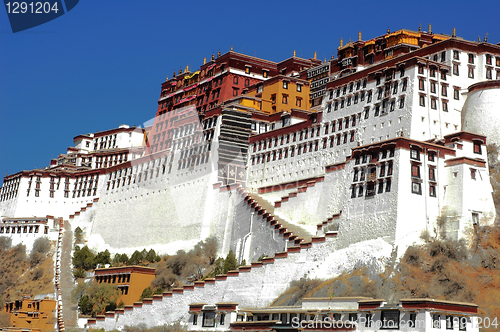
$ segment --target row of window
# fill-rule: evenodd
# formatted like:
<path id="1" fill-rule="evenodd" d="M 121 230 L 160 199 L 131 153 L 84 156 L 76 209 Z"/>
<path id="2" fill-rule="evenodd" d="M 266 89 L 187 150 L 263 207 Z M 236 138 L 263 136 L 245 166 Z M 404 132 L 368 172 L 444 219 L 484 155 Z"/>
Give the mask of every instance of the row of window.
<path id="1" fill-rule="evenodd" d="M 12 233 L 12 234 L 19 233 L 17 234 L 26 233 L 38 233 L 39 231 L 39 225 L 35 225 L 33 226 L 0 226 L 0 234 L 7 233 L 5 234 Z M 48 227 L 44 227 L 44 234 L 48 234 Z"/>

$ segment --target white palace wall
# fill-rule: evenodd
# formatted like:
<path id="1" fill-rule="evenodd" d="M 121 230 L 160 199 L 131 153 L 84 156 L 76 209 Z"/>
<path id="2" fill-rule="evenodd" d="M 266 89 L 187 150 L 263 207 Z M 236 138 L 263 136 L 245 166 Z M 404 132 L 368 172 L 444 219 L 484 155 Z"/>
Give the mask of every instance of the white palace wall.
<path id="1" fill-rule="evenodd" d="M 274 257 L 267 258 L 261 263 L 253 263 L 252 266 L 242 267 L 237 271 L 231 272 L 227 275 L 219 276 L 214 280 L 206 280 L 191 286 L 186 286 L 182 289 L 174 289 L 172 293 L 165 293 L 134 307 L 126 307 L 125 310 L 106 314 L 106 317 L 98 317 L 94 324 L 88 325 L 93 328 L 102 328 L 106 330 L 121 329 L 126 325 L 130 326 L 144 324 L 149 327 L 173 323 L 177 321 L 187 322 L 189 315 L 189 303 L 201 303 L 236 302 L 243 307 L 250 307 L 267 306 L 279 295 L 287 289 L 291 281 L 309 277 L 314 278 L 328 278 L 339 274 L 344 271 L 350 271 L 359 266 L 366 266 L 375 273 L 382 270 L 385 259 L 389 258 L 393 248 L 385 242 L 379 239 L 353 245 L 348 248 L 334 252 L 336 240 L 332 239 L 318 238 L 318 242 L 298 247 L 290 248 L 288 252 L 276 253 Z"/>

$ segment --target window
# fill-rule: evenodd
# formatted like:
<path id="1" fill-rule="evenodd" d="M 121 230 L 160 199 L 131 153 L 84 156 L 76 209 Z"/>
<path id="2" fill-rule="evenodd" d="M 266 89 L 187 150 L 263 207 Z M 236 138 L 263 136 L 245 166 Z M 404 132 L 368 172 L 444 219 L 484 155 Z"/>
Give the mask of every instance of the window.
<path id="1" fill-rule="evenodd" d="M 385 191 L 387 192 L 390 192 L 391 188 L 391 180 L 390 178 L 386 180 L 386 187 Z"/>
<path id="2" fill-rule="evenodd" d="M 398 83 L 396 82 L 394 82 L 393 87 L 393 94 L 397 94 L 398 88 Z"/>
<path id="3" fill-rule="evenodd" d="M 477 154 L 482 154 L 482 152 L 481 143 L 476 141 L 475 143 L 474 141 L 474 153 Z"/>
<path id="4" fill-rule="evenodd" d="M 410 158 L 416 160 L 420 160 L 420 151 L 416 149 L 411 149 L 410 154 Z"/>
<path id="5" fill-rule="evenodd" d="M 436 169 L 432 167 L 430 168 L 429 169 L 429 179 L 430 181 L 434 181 L 436 180 L 436 176 L 435 175 Z"/>
<path id="6" fill-rule="evenodd" d="M 349 321 L 354 322 L 358 321 L 357 320 L 357 313 L 349 313 Z"/>
<path id="7" fill-rule="evenodd" d="M 447 96 L 447 87 L 446 85 L 442 85 L 442 90 L 441 92 L 442 96 Z"/>
<path id="8" fill-rule="evenodd" d="M 371 89 L 368 93 L 367 100 L 368 103 L 370 103 L 372 99 L 372 92 Z"/>
<path id="9" fill-rule="evenodd" d="M 244 83 L 245 87 L 248 87 L 250 84 L 250 82 L 248 78 L 244 80 L 246 81 Z"/>
<path id="10" fill-rule="evenodd" d="M 403 80 L 402 85 L 402 90 L 403 92 L 406 91 L 407 87 L 407 80 L 405 80 L 407 79 Z"/>
<path id="11" fill-rule="evenodd" d="M 384 185 L 383 180 L 380 180 L 378 186 L 378 194 L 384 193 L 383 192 L 383 187 Z"/>
<path id="12" fill-rule="evenodd" d="M 363 185 L 359 185 L 361 186 L 358 186 L 358 197 L 362 197 L 363 195 Z"/>
<path id="13" fill-rule="evenodd" d="M 474 225 L 478 225 L 479 223 L 479 214 L 476 212 L 472 212 L 472 222 Z"/>
<path id="14" fill-rule="evenodd" d="M 443 69 L 443 71 L 441 71 L 441 78 L 442 80 L 446 80 L 446 73 Z"/>
<path id="15" fill-rule="evenodd" d="M 416 182 L 412 182 L 412 193 L 421 195 L 421 183 Z"/>
<path id="16" fill-rule="evenodd" d="M 380 105 L 376 105 L 375 107 L 375 111 L 374 116 L 378 116 L 380 111 Z"/>
<path id="17" fill-rule="evenodd" d="M 392 311 L 382 311 L 381 314 L 381 321 L 385 323 L 382 325 L 381 329 L 399 329 L 400 312 L 395 310 L 390 310 Z"/>
<path id="18" fill-rule="evenodd" d="M 251 72 L 251 67 L 250 66 L 246 66 L 245 71 L 246 74 L 250 74 Z"/>
<path id="19" fill-rule="evenodd" d="M 435 152 L 431 151 L 429 151 L 428 154 L 428 161 L 433 161 L 431 162 L 435 161 Z"/>
<path id="20" fill-rule="evenodd" d="M 459 331 L 466 331 L 467 322 L 467 318 L 465 317 L 460 317 L 459 320 Z"/>
<path id="21" fill-rule="evenodd" d="M 383 89 L 381 88 L 379 88 L 378 91 L 377 100 L 380 100 L 382 97 L 383 93 Z"/>
<path id="22" fill-rule="evenodd" d="M 471 173 L 471 178 L 472 180 L 476 180 L 476 170 L 474 169 L 470 169 Z"/>
<path id="23" fill-rule="evenodd" d="M 402 78 L 405 74 L 405 69 L 406 68 L 402 67 L 400 69 L 400 78 Z"/>
<path id="24" fill-rule="evenodd" d="M 441 327 L 441 316 L 438 314 L 433 314 L 432 317 L 432 327 L 436 329 L 440 329 Z"/>
<path id="25" fill-rule="evenodd" d="M 431 93 L 436 93 L 436 84 L 435 82 L 431 82 L 431 86 L 430 87 Z"/>
<path id="26" fill-rule="evenodd" d="M 418 165 L 412 165 L 411 168 L 411 176 L 415 178 L 420 178 L 420 166 Z"/>
<path id="27" fill-rule="evenodd" d="M 459 60 L 459 52 L 458 50 L 454 50 L 453 53 L 453 59 L 458 60 Z"/>
<path id="28" fill-rule="evenodd" d="M 416 326 L 416 318 L 417 314 L 415 313 L 410 313 L 409 316 L 408 327 L 411 328 L 415 328 Z"/>
<path id="29" fill-rule="evenodd" d="M 351 104 L 351 97 L 348 97 L 347 102 L 347 106 L 350 106 Z"/>
<path id="30" fill-rule="evenodd" d="M 301 101 L 302 99 L 298 97 L 296 99 L 296 105 L 297 107 L 301 107 Z M 332 111 L 331 110 L 331 104 L 328 104 L 328 112 Z"/>
<path id="31" fill-rule="evenodd" d="M 399 100 L 399 107 L 400 109 L 404 108 L 405 97 L 403 95 Z"/>
<path id="32" fill-rule="evenodd" d="M 423 79 L 419 79 L 419 90 L 424 91 L 424 81 Z"/>
<path id="33" fill-rule="evenodd" d="M 373 314 L 369 313 L 366 314 L 365 327 L 372 327 L 373 319 Z"/>
<path id="34" fill-rule="evenodd" d="M 453 74 L 457 76 L 459 75 L 459 65 L 454 63 L 453 66 Z"/>
<path id="35" fill-rule="evenodd" d="M 302 85 L 301 84 L 297 84 L 296 87 L 297 87 L 297 91 L 300 92 L 302 91 Z"/>
<path id="36" fill-rule="evenodd" d="M 197 325 L 197 320 L 198 316 L 199 315 L 195 314 L 193 316 L 193 325 Z"/>
<path id="37" fill-rule="evenodd" d="M 429 196 L 432 197 L 436 197 L 436 186 L 432 184 L 430 185 L 429 186 Z"/>
<path id="38" fill-rule="evenodd" d="M 283 104 L 287 104 L 287 99 L 288 95 L 283 94 L 282 98 L 282 102 Z"/>
<path id="39" fill-rule="evenodd" d="M 418 74 L 424 74 L 424 67 L 423 65 L 419 65 L 418 68 Z"/>
<path id="40" fill-rule="evenodd" d="M 433 98 L 431 98 L 431 109 L 437 109 L 437 99 Z"/>
<path id="41" fill-rule="evenodd" d="M 423 107 L 425 107 L 425 97 L 424 95 L 420 95 L 419 98 L 419 105 Z"/>
<path id="42" fill-rule="evenodd" d="M 266 78 L 268 77 L 268 71 L 267 70 L 263 70 L 263 77 Z"/>
<path id="43" fill-rule="evenodd" d="M 441 52 L 441 62 L 445 62 L 446 60 L 446 51 L 442 51 L 444 52 Z"/>
<path id="44" fill-rule="evenodd" d="M 220 325 L 224 325 L 225 323 L 225 313 L 221 313 L 220 316 Z"/>
<path id="45" fill-rule="evenodd" d="M 431 77 L 435 77 L 436 75 L 436 70 L 437 69 L 434 68 L 430 69 L 430 75 Z"/>
<path id="46" fill-rule="evenodd" d="M 474 54 L 470 53 L 468 55 L 468 63 L 470 64 L 474 64 Z"/>
<path id="47" fill-rule="evenodd" d="M 488 79 L 492 79 L 492 70 L 491 68 L 487 68 L 486 71 L 486 78 Z"/>
<path id="48" fill-rule="evenodd" d="M 365 108 L 364 113 L 364 119 L 368 119 L 369 117 L 369 108 Z"/>
<path id="49" fill-rule="evenodd" d="M 365 93 L 363 90 L 360 95 L 360 100 L 363 101 L 364 101 L 365 97 Z"/>
<path id="50" fill-rule="evenodd" d="M 474 78 L 474 67 L 470 66 L 468 68 L 468 77 L 470 78 Z"/>
<path id="51" fill-rule="evenodd" d="M 459 88 L 454 88 L 454 98 L 455 100 L 459 100 L 460 91 Z"/>
<path id="52" fill-rule="evenodd" d="M 366 88 L 367 83 L 367 79 L 364 79 L 363 82 L 362 87 L 365 88 Z M 498 62 L 497 66 L 500 66 L 500 58 L 497 58 L 497 62 Z"/>
<path id="53" fill-rule="evenodd" d="M 206 312 L 204 313 L 203 314 L 203 321 L 202 326 L 205 327 L 214 327 L 215 325 L 215 313 L 213 312 Z"/>
<path id="54" fill-rule="evenodd" d="M 288 82 L 287 81 L 283 81 L 283 89 L 288 89 Z"/>
<path id="55" fill-rule="evenodd" d="M 234 76 L 233 79 L 233 84 L 238 84 L 238 76 Z"/>
<path id="56" fill-rule="evenodd" d="M 367 184 L 366 197 L 371 197 L 375 195 L 375 182 L 370 182 Z"/>

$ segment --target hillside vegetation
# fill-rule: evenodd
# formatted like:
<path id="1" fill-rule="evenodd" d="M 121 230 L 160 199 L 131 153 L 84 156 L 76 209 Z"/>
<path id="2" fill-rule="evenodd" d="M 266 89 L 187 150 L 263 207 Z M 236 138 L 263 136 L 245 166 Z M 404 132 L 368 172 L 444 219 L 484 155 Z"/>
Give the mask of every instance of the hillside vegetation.
<path id="1" fill-rule="evenodd" d="M 3 309 L 4 303 L 20 299 L 22 295 L 31 296 L 52 293 L 54 292 L 54 286 L 53 282 L 54 274 L 54 265 L 52 257 L 54 252 L 54 244 L 47 238 L 43 237 L 36 240 L 29 256 L 26 253 L 26 247 L 22 244 L 12 247 L 10 238 L 6 237 L 0 237 L 0 305 Z M 8 314 L 2 312 L 0 315 L 0 328 L 9 326 L 9 319 Z"/>

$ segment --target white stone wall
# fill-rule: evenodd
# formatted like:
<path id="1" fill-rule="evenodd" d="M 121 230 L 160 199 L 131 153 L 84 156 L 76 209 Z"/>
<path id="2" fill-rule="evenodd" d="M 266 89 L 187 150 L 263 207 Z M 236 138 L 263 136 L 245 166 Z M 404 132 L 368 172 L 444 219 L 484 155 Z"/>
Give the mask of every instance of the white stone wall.
<path id="1" fill-rule="evenodd" d="M 318 278 L 327 278 L 337 275 L 343 271 L 349 271 L 358 266 L 366 266 L 375 271 L 381 271 L 385 258 L 389 257 L 392 251 L 392 247 L 380 239 L 354 245 L 341 251 L 334 252 L 335 240 L 328 240 L 324 242 L 315 243 L 309 248 L 296 253 L 289 252 L 288 257 L 278 258 L 265 260 L 263 266 L 254 266 L 247 272 L 239 272 L 239 276 L 228 276 L 226 280 L 218 280 L 213 283 L 205 283 L 203 287 L 195 286 L 193 290 L 184 290 L 182 295 L 174 293 L 171 297 L 164 296 L 162 300 L 156 300 L 151 304 L 143 304 L 141 308 L 135 308 L 97 322 L 93 327 L 109 329 L 122 328 L 126 325 L 146 324 L 148 326 L 155 326 L 180 320 L 186 322 L 189 316 L 188 311 L 190 303 L 197 303 L 238 302 L 240 307 L 253 307 L 269 305 L 277 296 L 287 289 L 290 281 L 305 277 Z M 328 252 L 333 252 L 329 255 L 324 254 Z"/>
<path id="2" fill-rule="evenodd" d="M 500 87 L 495 88 L 490 88 L 472 91 L 472 92 L 468 94 L 467 100 L 463 107 L 462 114 L 462 124 L 463 130 L 487 136 L 488 143 L 494 143 L 500 145 L 500 133 L 498 129 L 500 126 L 500 115 L 499 111 L 500 99 Z"/>

